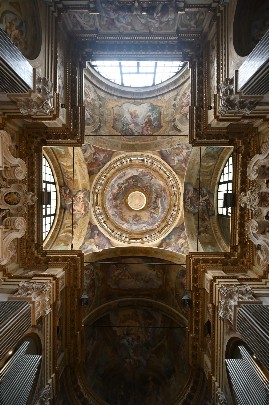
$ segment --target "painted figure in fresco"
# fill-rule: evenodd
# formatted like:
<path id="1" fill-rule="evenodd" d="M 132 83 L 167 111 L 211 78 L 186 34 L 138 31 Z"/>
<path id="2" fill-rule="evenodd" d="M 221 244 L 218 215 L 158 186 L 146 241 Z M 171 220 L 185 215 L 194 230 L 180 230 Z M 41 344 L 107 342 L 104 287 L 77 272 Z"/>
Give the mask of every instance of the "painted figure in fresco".
<path id="1" fill-rule="evenodd" d="M 3 29 L 7 34 L 10 38 L 13 43 L 21 50 L 25 48 L 27 46 L 25 38 L 25 25 L 21 18 L 20 18 L 15 14 L 11 12 L 6 12 L 2 18 L 3 22 Z"/>
<path id="2" fill-rule="evenodd" d="M 177 227 L 172 230 L 161 242 L 158 247 L 161 248 L 177 252 L 183 254 L 187 254 L 189 250 L 187 238 L 185 230 L 184 225 L 179 226 L 181 227 Z"/>
<path id="3" fill-rule="evenodd" d="M 95 146 L 88 144 L 83 144 L 82 147 L 82 151 L 85 161 L 86 162 L 89 175 L 95 174 L 98 173 L 101 168 L 111 159 L 113 152 L 113 151 L 108 150 Z"/>
<path id="4" fill-rule="evenodd" d="M 113 109 L 114 111 L 113 128 L 117 131 L 122 135 L 127 137 L 130 136 L 150 136 L 161 128 L 160 117 L 160 108 L 158 105 L 154 105 L 150 103 L 136 104 L 126 103 L 120 106 L 115 106 Z"/>
<path id="5" fill-rule="evenodd" d="M 187 168 L 190 156 L 192 147 L 188 144 L 178 144 L 173 147 L 174 148 L 163 150 L 161 150 L 161 156 L 165 161 L 165 162 L 169 164 L 177 174 L 185 174 L 185 172 Z"/>
<path id="6" fill-rule="evenodd" d="M 103 29 L 110 30 L 116 30 L 121 32 L 128 31 L 139 31 L 141 30 L 150 32 L 154 30 L 163 29 L 168 29 L 175 26 L 177 19 L 177 12 L 175 4 L 175 0 L 170 0 L 169 4 L 161 2 L 155 5 L 153 1 L 147 8 L 147 14 L 143 14 L 141 6 L 139 2 L 135 0 L 134 4 L 123 6 L 123 4 L 115 0 L 97 0 L 96 4 L 101 17 L 100 24 Z"/>
<path id="7" fill-rule="evenodd" d="M 89 252 L 94 252 L 109 248 L 112 246 L 109 239 L 105 236 L 103 234 L 97 227 L 96 225 L 91 225 L 93 224 L 89 223 L 88 229 L 84 239 L 83 243 L 80 247 L 84 254 L 91 253 Z"/>
<path id="8" fill-rule="evenodd" d="M 195 188 L 189 183 L 185 183 L 184 198 L 184 207 L 186 211 L 196 214 L 201 210 L 206 211 L 210 217 L 211 216 L 215 215 L 213 194 L 209 191 L 206 188 L 202 187 L 199 193 L 199 189 Z"/>
<path id="9" fill-rule="evenodd" d="M 156 289 L 160 287 L 162 283 L 162 273 L 153 265 L 151 265 L 139 258 L 135 258 L 136 264 L 128 263 L 129 260 L 126 258 L 123 263 L 111 264 L 107 270 L 107 281 L 108 285 L 112 288 L 127 289 L 127 290 L 144 288 L 145 289 Z"/>
<path id="10" fill-rule="evenodd" d="M 72 206 L 73 208 L 73 213 L 76 217 L 76 220 L 84 216 L 88 213 L 89 209 L 89 191 L 87 190 L 78 190 L 73 196 L 72 193 L 67 186 L 63 186 L 60 190 L 61 196 L 61 203 L 63 207 L 67 209 L 71 214 L 72 212 Z"/>

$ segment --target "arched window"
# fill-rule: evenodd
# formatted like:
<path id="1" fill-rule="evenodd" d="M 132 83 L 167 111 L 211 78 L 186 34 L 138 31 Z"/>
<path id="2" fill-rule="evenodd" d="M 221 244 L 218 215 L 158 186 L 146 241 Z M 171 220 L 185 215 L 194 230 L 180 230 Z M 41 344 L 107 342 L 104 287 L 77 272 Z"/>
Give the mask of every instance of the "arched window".
<path id="1" fill-rule="evenodd" d="M 233 167 L 232 160 L 232 156 L 230 156 L 227 161 L 221 174 L 218 186 L 217 200 L 218 210 L 218 214 L 225 216 L 231 216 L 231 205 L 229 199 L 229 194 L 231 197 L 232 189 Z"/>
<path id="2" fill-rule="evenodd" d="M 43 154 L 42 163 L 42 177 L 43 197 L 42 201 L 43 221 L 43 241 L 46 238 L 51 228 L 54 221 L 56 211 L 57 203 L 57 198 L 56 185 L 53 173 L 49 163 L 45 156 Z"/>
<path id="3" fill-rule="evenodd" d="M 101 75 L 112 82 L 122 86 L 137 87 L 147 87 L 159 84 L 167 80 L 177 74 L 186 64 L 185 62 L 173 61 L 114 61 L 92 61 L 88 64 L 97 71 Z"/>

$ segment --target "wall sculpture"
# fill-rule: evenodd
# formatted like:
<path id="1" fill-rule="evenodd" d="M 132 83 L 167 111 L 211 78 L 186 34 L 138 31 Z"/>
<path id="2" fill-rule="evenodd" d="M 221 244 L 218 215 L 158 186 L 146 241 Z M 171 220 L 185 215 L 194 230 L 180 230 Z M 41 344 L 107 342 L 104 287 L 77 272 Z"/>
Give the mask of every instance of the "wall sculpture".
<path id="1" fill-rule="evenodd" d="M 15 183 L 7 187 L 0 188 L 0 208 L 4 210 L 9 210 L 13 214 L 20 214 L 25 213 L 27 209 L 27 205 L 32 205 L 36 202 L 37 198 L 32 192 L 27 192 L 26 187 L 24 184 Z"/>

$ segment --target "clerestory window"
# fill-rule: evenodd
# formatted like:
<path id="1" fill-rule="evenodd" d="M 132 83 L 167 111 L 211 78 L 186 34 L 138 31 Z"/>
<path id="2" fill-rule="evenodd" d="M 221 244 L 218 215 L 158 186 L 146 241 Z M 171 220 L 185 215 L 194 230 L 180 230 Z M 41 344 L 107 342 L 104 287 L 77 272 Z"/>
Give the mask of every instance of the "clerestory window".
<path id="1" fill-rule="evenodd" d="M 43 220 L 43 240 L 45 240 L 53 224 L 55 216 L 57 204 L 57 198 L 56 185 L 53 173 L 49 163 L 45 156 L 43 154 L 42 163 L 42 178 L 43 176 L 42 182 L 43 194 L 42 192 L 43 198 L 42 204 Z"/>
<path id="2" fill-rule="evenodd" d="M 218 214 L 226 216 L 231 216 L 231 207 L 229 206 L 226 207 L 225 200 L 225 195 L 230 194 L 232 193 L 232 187 L 233 171 L 232 156 L 230 156 L 227 161 L 221 174 L 218 186 Z"/>
<path id="3" fill-rule="evenodd" d="M 172 61 L 100 61 L 94 61 L 88 62 L 90 66 L 96 70 L 101 75 L 112 82 L 122 86 L 135 87 L 147 87 L 156 85 L 162 83 L 180 72 L 186 64 L 186 62 Z"/>

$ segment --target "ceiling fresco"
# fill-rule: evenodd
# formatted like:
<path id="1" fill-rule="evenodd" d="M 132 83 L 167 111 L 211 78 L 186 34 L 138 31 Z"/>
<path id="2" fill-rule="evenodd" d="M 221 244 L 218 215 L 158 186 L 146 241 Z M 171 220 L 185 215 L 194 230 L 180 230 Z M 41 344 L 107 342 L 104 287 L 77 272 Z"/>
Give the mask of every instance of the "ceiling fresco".
<path id="1" fill-rule="evenodd" d="M 84 94 L 85 116 L 85 133 L 87 142 L 90 142 L 94 135 L 98 135 L 97 140 L 92 142 L 106 142 L 105 138 L 112 138 L 112 142 L 117 137 L 117 141 L 124 145 L 125 143 L 129 145 L 133 143 L 149 143 L 162 142 L 164 146 L 168 139 L 177 136 L 181 136 L 181 143 L 187 142 L 189 131 L 189 108 L 191 104 L 191 86 L 190 71 L 186 66 L 179 74 L 157 86 L 150 86 L 142 90 L 137 88 L 131 88 L 117 85 L 99 76 L 93 69 L 87 68 L 84 72 Z M 161 93 L 164 97 L 159 97 Z"/>
<path id="2" fill-rule="evenodd" d="M 127 155 L 88 144 L 84 144 L 81 148 L 75 148 L 77 156 L 75 170 L 73 176 L 72 157 L 72 148 L 56 147 L 51 148 L 60 165 L 63 179 L 60 189 L 60 202 L 63 213 L 63 218 L 58 236 L 54 240 L 53 249 L 70 249 L 72 242 L 75 249 L 82 249 L 84 253 L 96 252 L 115 246 L 128 244 L 128 240 L 134 240 L 138 243 L 149 244 L 184 254 L 188 253 L 188 245 L 183 222 L 183 184 L 192 146 L 184 144 L 178 144 L 173 148 L 151 154 L 131 153 Z M 174 158 L 179 152 L 180 156 Z M 175 226 L 175 231 L 171 232 Z"/>
<path id="3" fill-rule="evenodd" d="M 170 262 L 150 257 L 130 257 L 119 257 L 97 262 L 85 264 L 84 273 L 84 290 L 87 294 L 89 298 L 89 306 L 91 310 L 110 301 L 117 300 L 119 296 L 123 297 L 144 298 L 154 293 L 155 299 L 164 303 L 172 307 L 177 311 L 185 313 L 186 309 L 182 302 L 182 297 L 186 289 L 186 270 L 185 266 L 177 264 L 171 264 Z"/>
<path id="4" fill-rule="evenodd" d="M 127 403 L 131 405 L 141 404 L 145 405 L 174 403 L 178 396 L 184 388 L 190 375 L 190 369 L 187 363 L 185 329 L 159 312 L 149 309 L 142 309 L 123 308 L 116 309 L 95 322 L 91 326 L 85 325 L 87 345 L 84 364 L 87 386 L 109 405 L 122 405 Z"/>
<path id="5" fill-rule="evenodd" d="M 88 2 L 88 11 L 84 10 L 68 10 L 64 15 L 68 28 L 76 32 L 115 33 L 170 33 L 174 33 L 179 30 L 183 32 L 201 32 L 210 16 L 207 12 L 211 5 L 212 1 L 203 1 L 201 5 L 199 1 L 193 1 L 191 6 L 182 7 L 182 2 L 177 2 L 172 0 L 155 2 L 150 1 L 123 1 L 117 0 L 113 1 L 107 0 L 97 0 Z M 195 10 L 195 5 L 198 6 Z"/>
<path id="6" fill-rule="evenodd" d="M 173 403 L 180 398 L 190 377 L 191 369 L 188 363 L 188 355 L 185 334 L 187 309 L 182 302 L 182 298 L 186 290 L 186 267 L 150 257 L 117 257 L 107 261 L 91 263 L 85 266 L 84 279 L 84 288 L 89 298 L 89 315 L 84 318 L 84 331 L 85 359 L 82 365 L 82 371 L 87 389 L 102 400 L 112 405 L 135 404 L 139 403 L 148 405 Z M 120 298 L 121 305 L 116 305 Z M 99 308 L 103 308 L 100 314 Z"/>
<path id="7" fill-rule="evenodd" d="M 150 243 L 160 239 L 178 223 L 182 209 L 182 184 L 165 162 L 151 155 L 133 153 L 119 157 L 111 161 L 97 176 L 92 187 L 93 203 L 93 213 L 98 224 L 106 235 L 123 243 Z"/>
<path id="8" fill-rule="evenodd" d="M 200 161 L 200 148 L 192 148 L 189 144 L 179 143 L 172 147 L 153 152 L 125 152 L 113 151 L 89 144 L 85 144 L 80 148 L 75 148 L 76 164 L 73 176 L 73 149 L 65 147 L 52 147 L 51 149 L 60 166 L 63 179 L 59 188 L 60 194 L 60 223 L 55 227 L 59 232 L 52 239 L 51 249 L 70 249 L 72 244 L 75 249 L 80 249 L 86 254 L 121 246 L 150 246 L 183 255 L 193 251 L 206 249 L 212 251 L 227 250 L 218 224 L 217 211 L 215 207 L 216 184 L 224 163 L 232 148 L 212 147 L 202 148 Z"/>

